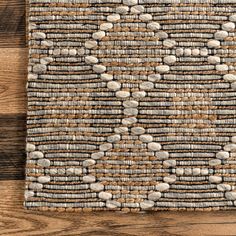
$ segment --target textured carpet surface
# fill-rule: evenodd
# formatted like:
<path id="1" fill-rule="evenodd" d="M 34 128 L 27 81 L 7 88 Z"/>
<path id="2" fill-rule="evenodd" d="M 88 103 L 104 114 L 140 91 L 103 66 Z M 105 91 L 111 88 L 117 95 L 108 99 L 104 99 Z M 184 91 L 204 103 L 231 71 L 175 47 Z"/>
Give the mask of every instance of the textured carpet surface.
<path id="1" fill-rule="evenodd" d="M 29 25 L 28 124 L 25 206 L 32 209 L 66 211 L 97 210 L 118 210 L 135 212 L 142 210 L 215 210 L 236 208 L 236 99 L 235 95 L 236 83 L 236 32 L 235 28 L 236 16 L 236 0 L 78 0 L 30 0 Z"/>

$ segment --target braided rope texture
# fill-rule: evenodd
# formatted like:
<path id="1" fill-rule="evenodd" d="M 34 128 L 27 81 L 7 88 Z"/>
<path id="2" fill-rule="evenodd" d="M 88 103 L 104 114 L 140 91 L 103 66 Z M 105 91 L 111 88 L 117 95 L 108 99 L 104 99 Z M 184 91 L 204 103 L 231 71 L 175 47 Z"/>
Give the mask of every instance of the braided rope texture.
<path id="1" fill-rule="evenodd" d="M 29 53 L 27 141 L 26 150 L 27 154 L 25 204 L 26 208 L 38 210 L 76 211 L 110 210 L 132 212 L 151 210 L 219 210 L 236 208 L 236 72 L 236 0 L 30 0 L 29 23 Z"/>

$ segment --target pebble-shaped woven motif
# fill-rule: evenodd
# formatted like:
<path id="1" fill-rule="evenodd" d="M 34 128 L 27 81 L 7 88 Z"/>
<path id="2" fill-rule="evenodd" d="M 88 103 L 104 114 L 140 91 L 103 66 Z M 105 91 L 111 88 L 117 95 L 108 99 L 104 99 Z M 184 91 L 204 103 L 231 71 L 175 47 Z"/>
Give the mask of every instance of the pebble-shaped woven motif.
<path id="1" fill-rule="evenodd" d="M 236 208 L 236 99 L 236 28 L 236 2 L 232 0 L 40 0 L 30 0 L 29 23 L 29 51 L 27 144 L 26 148 L 27 154 L 25 206 L 30 209 L 67 211 L 96 210 L 118 210 L 135 212 L 146 210 L 215 210 Z"/>

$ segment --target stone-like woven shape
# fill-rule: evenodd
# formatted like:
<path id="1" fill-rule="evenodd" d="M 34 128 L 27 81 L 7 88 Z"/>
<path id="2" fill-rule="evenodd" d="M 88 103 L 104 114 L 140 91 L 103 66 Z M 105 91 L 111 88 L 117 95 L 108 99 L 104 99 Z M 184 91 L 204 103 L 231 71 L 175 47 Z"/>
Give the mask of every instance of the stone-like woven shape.
<path id="1" fill-rule="evenodd" d="M 32 209 L 77 211 L 82 210 L 120 210 L 127 211 L 184 209 L 189 210 L 215 210 L 236 208 L 236 99 L 236 56 L 236 4 L 235 0 L 44 0 L 30 0 L 29 27 L 28 124 L 25 206 Z"/>

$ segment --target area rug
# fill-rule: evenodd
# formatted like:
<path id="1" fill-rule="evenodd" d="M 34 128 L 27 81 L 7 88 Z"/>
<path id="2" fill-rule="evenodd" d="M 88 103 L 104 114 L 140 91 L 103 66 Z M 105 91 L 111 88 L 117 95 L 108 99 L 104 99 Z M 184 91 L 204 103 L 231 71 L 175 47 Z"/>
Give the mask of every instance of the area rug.
<path id="1" fill-rule="evenodd" d="M 29 63 L 28 86 L 27 152 L 25 206 L 30 209 L 68 211 L 110 210 L 132 212 L 151 210 L 219 210 L 236 208 L 236 71 L 236 32 L 235 28 L 236 16 L 236 0 L 30 0 L 29 11 Z"/>

